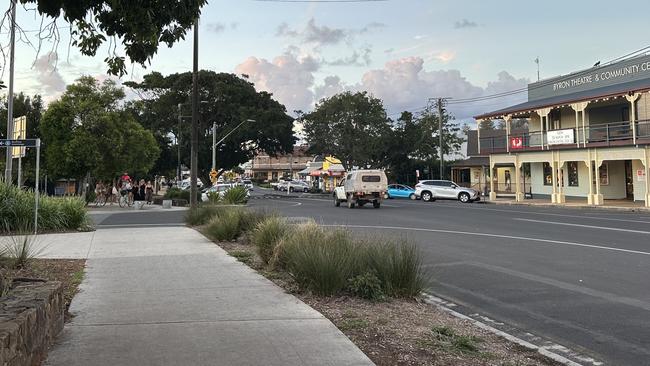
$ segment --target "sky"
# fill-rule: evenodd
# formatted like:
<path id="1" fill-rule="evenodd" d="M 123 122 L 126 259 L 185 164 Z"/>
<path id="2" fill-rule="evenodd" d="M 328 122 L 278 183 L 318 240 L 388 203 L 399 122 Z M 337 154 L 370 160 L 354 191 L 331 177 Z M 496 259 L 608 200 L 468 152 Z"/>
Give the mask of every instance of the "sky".
<path id="1" fill-rule="evenodd" d="M 218 72 L 247 74 L 258 90 L 270 91 L 291 112 L 295 110 L 310 111 L 321 99 L 342 91 L 366 91 L 383 100 L 389 115 L 395 119 L 402 110 L 418 111 L 433 97 L 469 98 L 518 89 L 537 79 L 537 65 L 534 61 L 538 56 L 541 79 L 568 73 L 592 66 L 597 61 L 605 62 L 650 45 L 640 28 L 647 22 L 646 16 L 650 11 L 650 2 L 636 2 L 632 7 L 618 8 L 610 1 L 590 0 L 556 1 L 472 0 L 393 0 L 356 3 L 317 3 L 240 0 L 212 0 L 202 10 L 200 26 L 200 67 Z M 83 56 L 69 45 L 68 29 L 62 19 L 58 21 L 60 36 L 58 46 L 45 40 L 37 54 L 37 31 L 42 18 L 21 6 L 17 9 L 17 19 L 31 45 L 22 40 L 16 44 L 15 91 L 43 95 L 47 101 L 55 100 L 69 84 L 82 75 L 91 75 L 101 80 L 108 77 L 103 61 L 109 51 L 106 46 L 94 57 Z M 147 69 L 132 64 L 121 81 L 140 80 L 147 72 L 158 71 L 164 74 L 190 71 L 192 66 L 192 37 L 189 33 L 187 39 L 169 49 L 163 44 Z M 526 100 L 526 93 L 477 103 L 450 104 L 449 110 L 460 120 Z M 4 26 L 0 31 L 0 45 L 6 46 L 10 38 Z M 8 84 L 7 72 L 3 70 L 2 80 Z"/>

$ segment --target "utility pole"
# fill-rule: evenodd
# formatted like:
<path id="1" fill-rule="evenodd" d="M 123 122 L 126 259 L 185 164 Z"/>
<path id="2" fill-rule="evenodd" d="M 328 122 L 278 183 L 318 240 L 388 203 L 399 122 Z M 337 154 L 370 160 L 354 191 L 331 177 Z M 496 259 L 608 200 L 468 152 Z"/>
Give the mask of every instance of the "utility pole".
<path id="1" fill-rule="evenodd" d="M 440 156 L 439 154 L 440 162 L 440 179 L 444 179 L 443 173 L 444 173 L 443 138 L 443 106 L 444 98 L 438 98 L 438 105 L 439 127 L 439 140 Z"/>
<path id="2" fill-rule="evenodd" d="M 190 209 L 197 209 L 197 193 L 198 153 L 198 140 L 199 118 L 198 113 L 199 109 L 198 90 L 198 52 L 199 32 L 198 34 L 199 17 L 197 16 L 194 26 L 193 59 L 193 71 L 192 78 L 193 82 L 192 87 L 192 111 L 191 146 L 191 162 L 190 193 Z"/>
<path id="3" fill-rule="evenodd" d="M 182 181 L 181 160 L 181 156 L 180 137 L 182 121 L 182 105 L 180 102 L 178 105 L 178 127 L 176 135 L 177 153 L 177 182 L 178 182 Z"/>
<path id="4" fill-rule="evenodd" d="M 7 101 L 8 105 L 7 110 L 7 132 L 6 139 L 13 139 L 13 127 L 14 123 L 13 118 L 13 97 L 14 75 L 15 50 L 16 4 L 17 0 L 10 0 L 11 13 L 10 22 L 10 47 L 9 70 L 9 77 Z M 8 184 L 12 184 L 12 178 L 13 148 L 6 148 L 5 181 Z"/>
<path id="5" fill-rule="evenodd" d="M 212 170 L 216 172 L 216 130 L 217 126 L 216 125 L 216 121 L 213 122 L 212 133 Z"/>

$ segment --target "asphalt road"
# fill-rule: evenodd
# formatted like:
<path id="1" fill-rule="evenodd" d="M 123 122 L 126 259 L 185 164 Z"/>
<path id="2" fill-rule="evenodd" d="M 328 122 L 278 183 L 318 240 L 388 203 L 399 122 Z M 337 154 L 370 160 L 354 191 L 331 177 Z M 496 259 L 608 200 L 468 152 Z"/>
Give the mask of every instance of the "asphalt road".
<path id="1" fill-rule="evenodd" d="M 322 224 L 345 226 L 354 231 L 407 238 L 417 244 L 423 255 L 423 261 L 431 280 L 431 293 L 458 304 L 460 308 L 495 322 L 508 324 L 550 340 L 609 365 L 650 365 L 650 215 L 599 211 L 471 204 L 443 201 L 428 204 L 420 201 L 387 200 L 381 209 L 335 207 L 329 199 L 294 198 L 252 199 L 250 205 L 275 210 L 289 217 L 310 217 Z M 170 212 L 127 213 L 95 218 L 101 226 L 177 225 L 182 223 L 183 211 Z"/>

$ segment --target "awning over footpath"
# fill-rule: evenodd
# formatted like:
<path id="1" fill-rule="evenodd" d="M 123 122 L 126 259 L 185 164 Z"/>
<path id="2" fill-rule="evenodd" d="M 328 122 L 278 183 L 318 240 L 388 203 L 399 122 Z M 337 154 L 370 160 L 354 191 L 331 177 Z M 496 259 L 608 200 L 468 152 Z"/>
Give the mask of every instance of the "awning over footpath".
<path id="1" fill-rule="evenodd" d="M 481 167 L 490 165 L 489 158 L 490 157 L 472 157 L 465 159 L 466 160 L 457 161 L 451 164 L 451 167 L 458 168 Z"/>
<path id="2" fill-rule="evenodd" d="M 542 108 L 555 106 L 607 97 L 615 96 L 640 91 L 650 90 L 650 79 L 643 79 L 625 83 L 617 84 L 594 89 L 588 90 L 542 99 L 530 101 L 515 105 L 502 109 L 480 115 L 474 117 L 475 119 L 498 118 L 514 113 L 527 112 Z"/>

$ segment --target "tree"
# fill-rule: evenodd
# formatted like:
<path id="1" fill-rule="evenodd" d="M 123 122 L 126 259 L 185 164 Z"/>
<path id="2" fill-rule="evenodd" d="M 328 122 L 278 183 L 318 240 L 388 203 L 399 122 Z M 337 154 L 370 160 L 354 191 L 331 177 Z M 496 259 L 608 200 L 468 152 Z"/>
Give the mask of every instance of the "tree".
<path id="1" fill-rule="evenodd" d="M 124 97 L 123 89 L 117 87 L 113 81 L 107 80 L 100 84 L 93 77 L 82 77 L 69 87 L 59 100 L 52 102 L 42 118 L 40 129 L 45 149 L 45 164 L 52 176 L 63 178 L 80 178 L 89 173 L 100 179 L 110 179 L 124 171 L 137 175 L 146 174 L 158 157 L 159 151 L 153 134 L 142 127 L 130 112 L 122 109 L 120 105 Z"/>
<path id="2" fill-rule="evenodd" d="M 200 177 L 207 179 L 211 166 L 212 124 L 217 123 L 217 141 L 241 122 L 252 118 L 255 122 L 245 123 L 224 141 L 217 149 L 217 166 L 220 175 L 224 170 L 231 169 L 251 159 L 259 149 L 273 155 L 292 151 L 295 140 L 293 133 L 293 118 L 287 114 L 284 106 L 273 99 L 270 93 L 256 91 L 254 85 L 244 78 L 231 74 L 202 70 L 199 74 L 200 125 L 198 161 Z M 178 104 L 182 105 L 181 112 L 185 117 L 190 115 L 189 98 L 192 86 L 192 76 L 190 72 L 165 76 L 156 72 L 145 75 L 142 83 L 129 82 L 125 83 L 141 95 L 142 100 L 130 104 L 128 108 L 155 135 L 162 153 L 161 158 L 156 165 L 157 172 L 163 175 L 168 175 L 174 171 L 177 163 L 176 153 L 178 146 L 172 143 L 169 136 L 180 137 L 182 161 L 189 165 L 190 118 L 184 118 L 179 130 L 179 115 Z"/>
<path id="3" fill-rule="evenodd" d="M 62 17 L 70 26 L 71 44 L 79 49 L 82 54 L 89 56 L 95 56 L 99 48 L 110 38 L 111 45 L 110 54 L 105 60 L 109 74 L 122 75 L 126 73 L 125 58 L 118 55 L 115 48 L 118 40 L 122 42 L 126 54 L 132 62 L 144 65 L 149 62 L 158 49 L 161 42 L 170 47 L 178 41 L 184 39 L 187 31 L 193 24 L 207 0 L 166 0 L 144 1 L 102 0 L 19 0 L 23 4 L 37 4 L 37 11 L 43 16 L 55 20 Z M 39 34 L 39 41 L 53 37 L 58 31 L 55 22 L 43 22 Z"/>
<path id="4" fill-rule="evenodd" d="M 414 175 L 415 169 L 419 169 L 423 175 L 425 171 L 432 171 L 432 167 L 437 166 L 440 160 L 439 151 L 439 122 L 438 109 L 436 105 L 432 105 L 416 115 L 404 111 L 395 124 L 388 145 L 389 157 L 387 166 L 391 177 L 395 180 L 409 182 Z M 443 152 L 448 159 L 458 153 L 465 139 L 460 133 L 461 129 L 450 114 L 443 107 Z M 435 172 L 440 171 L 435 168 Z"/>
<path id="5" fill-rule="evenodd" d="M 381 167 L 385 165 L 388 154 L 386 144 L 391 133 L 390 121 L 384 108 L 382 101 L 371 96 L 366 92 L 344 92 L 320 101 L 313 112 L 307 113 L 299 113 L 299 121 L 302 123 L 306 139 L 310 146 L 309 151 L 318 154 L 332 154 L 345 162 L 348 169 L 355 167 Z"/>

